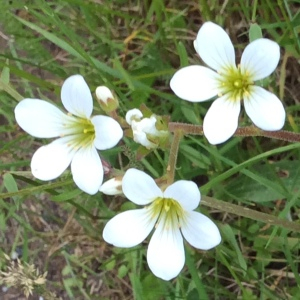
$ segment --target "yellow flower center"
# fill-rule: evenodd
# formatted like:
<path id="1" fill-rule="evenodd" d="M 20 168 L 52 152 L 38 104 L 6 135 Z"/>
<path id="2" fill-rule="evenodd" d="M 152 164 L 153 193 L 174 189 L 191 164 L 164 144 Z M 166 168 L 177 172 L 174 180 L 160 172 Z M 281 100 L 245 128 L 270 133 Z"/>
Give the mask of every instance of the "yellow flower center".
<path id="1" fill-rule="evenodd" d="M 173 199 L 169 198 L 165 198 L 157 197 L 152 203 L 149 207 L 149 208 L 151 212 L 151 217 L 153 218 L 159 215 L 157 223 L 158 224 L 163 221 L 163 230 L 167 230 L 171 228 L 179 228 L 180 226 L 179 219 L 184 221 L 185 216 L 185 212 L 180 203 Z"/>
<path id="2" fill-rule="evenodd" d="M 66 120 L 68 120 L 64 123 L 64 127 L 63 134 L 61 134 L 61 136 L 62 137 L 68 136 L 70 139 L 68 145 L 74 149 L 75 150 L 76 150 L 83 147 L 87 147 L 92 146 L 95 138 L 95 129 L 93 124 L 90 119 L 86 119 L 72 116 L 73 115 L 68 115 Z"/>
<path id="3" fill-rule="evenodd" d="M 241 101 L 245 95 L 249 95 L 249 94 L 254 83 L 253 79 L 249 72 L 242 72 L 240 66 L 237 67 L 233 66 L 219 73 L 218 82 L 219 80 L 219 88 L 220 94 L 218 96 L 227 95 L 229 100 L 236 101 Z"/>

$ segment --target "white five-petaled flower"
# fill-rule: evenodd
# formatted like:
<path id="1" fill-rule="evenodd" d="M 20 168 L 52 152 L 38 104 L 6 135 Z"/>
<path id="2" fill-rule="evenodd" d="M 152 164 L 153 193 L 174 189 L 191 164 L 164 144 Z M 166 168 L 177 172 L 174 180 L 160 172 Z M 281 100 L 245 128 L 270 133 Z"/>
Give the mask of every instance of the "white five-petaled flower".
<path id="1" fill-rule="evenodd" d="M 250 43 L 245 49 L 242 55 L 240 65 L 236 66 L 234 48 L 227 33 L 219 26 L 211 22 L 207 22 L 200 29 L 194 44 L 195 49 L 202 59 L 211 69 L 201 66 L 196 65 L 185 67 L 175 73 L 170 83 L 172 89 L 176 95 L 185 100 L 193 102 L 201 102 L 209 99 L 217 95 L 219 96 L 210 107 L 204 119 L 203 126 L 204 133 L 210 143 L 215 144 L 222 143 L 232 136 L 237 129 L 240 110 L 240 103 L 243 98 L 245 111 L 256 126 L 264 130 L 272 131 L 279 130 L 283 127 L 285 120 L 285 112 L 281 101 L 273 94 L 259 86 L 254 85 L 255 81 L 262 79 L 270 75 L 275 69 L 279 61 L 280 55 L 280 50 L 278 44 L 268 39 L 262 38 L 256 40 Z"/>
<path id="2" fill-rule="evenodd" d="M 32 158 L 31 165 L 32 174 L 37 178 L 41 180 L 51 180 L 61 175 L 71 163 L 71 171 L 75 182 L 78 187 L 89 194 L 95 194 L 99 189 L 103 180 L 103 168 L 101 160 L 96 149 L 103 150 L 114 147 L 119 142 L 123 135 L 123 131 L 118 122 L 107 116 L 91 116 L 93 108 L 93 100 L 89 88 L 84 79 L 81 75 L 74 75 L 65 80 L 61 90 L 61 95 L 62 103 L 68 112 L 67 115 L 55 106 L 43 100 L 37 99 L 24 99 L 15 107 L 15 115 L 17 122 L 21 128 L 34 137 L 43 138 L 47 138 L 60 137 L 48 145 L 39 148 L 34 154 Z"/>
<path id="3" fill-rule="evenodd" d="M 126 211 L 119 214 L 110 220 L 106 225 L 103 232 L 103 237 L 105 241 L 118 247 L 132 247 L 138 245 L 147 237 L 155 226 L 155 230 L 149 244 L 147 252 L 147 258 L 148 264 L 152 272 L 157 276 L 165 280 L 169 280 L 177 276 L 183 267 L 185 260 L 183 237 L 194 247 L 200 249 L 207 250 L 216 246 L 220 243 L 221 239 L 219 231 L 216 225 L 207 217 L 200 213 L 193 210 L 199 205 L 200 199 L 200 193 L 196 184 L 192 181 L 180 180 L 167 187 L 165 191 L 162 191 L 151 177 L 145 173 L 136 169 L 129 169 L 125 174 L 122 181 L 122 186 L 123 192 L 127 198 L 136 204 L 141 205 L 149 205 L 144 208 Z"/>

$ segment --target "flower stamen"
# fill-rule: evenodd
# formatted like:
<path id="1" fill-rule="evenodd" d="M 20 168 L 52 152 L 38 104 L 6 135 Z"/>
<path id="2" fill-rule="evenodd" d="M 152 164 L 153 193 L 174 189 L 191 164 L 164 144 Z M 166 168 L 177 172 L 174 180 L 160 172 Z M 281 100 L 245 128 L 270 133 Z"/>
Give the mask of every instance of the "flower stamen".
<path id="1" fill-rule="evenodd" d="M 250 87 L 254 84 L 252 77 L 250 75 L 249 71 L 242 72 L 240 67 L 233 67 L 226 69 L 226 72 L 218 72 L 220 76 L 218 77 L 219 85 L 219 91 L 218 96 L 221 97 L 221 95 L 227 94 L 229 100 L 236 101 L 241 101 L 245 95 L 248 95 Z"/>
<path id="2" fill-rule="evenodd" d="M 64 133 L 59 136 L 63 137 L 68 136 L 70 137 L 70 142 L 69 140 L 68 146 L 74 148 L 72 149 L 77 150 L 82 147 L 87 147 L 93 144 L 93 142 L 95 138 L 95 129 L 93 124 L 89 119 L 85 119 L 71 116 L 73 117 L 68 120 L 68 122 L 64 123 Z"/>
<path id="3" fill-rule="evenodd" d="M 164 229 L 169 230 L 170 228 L 174 228 L 176 227 L 180 228 L 179 219 L 184 219 L 185 214 L 183 209 L 179 202 L 171 198 L 164 198 L 158 197 L 160 198 L 155 199 L 149 207 L 150 209 L 151 218 L 157 218 L 158 215 L 158 220 L 156 226 L 162 221 Z"/>

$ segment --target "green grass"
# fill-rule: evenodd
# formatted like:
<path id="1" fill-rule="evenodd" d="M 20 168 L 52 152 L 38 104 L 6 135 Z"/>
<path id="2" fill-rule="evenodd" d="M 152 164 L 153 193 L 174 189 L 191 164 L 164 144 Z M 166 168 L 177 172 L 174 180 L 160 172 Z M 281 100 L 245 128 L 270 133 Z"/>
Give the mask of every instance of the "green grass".
<path id="1" fill-rule="evenodd" d="M 220 146 L 211 146 L 203 136 L 185 136 L 180 143 L 175 179 L 193 180 L 199 185 L 202 194 L 213 198 L 222 205 L 212 206 L 204 200 L 199 210 L 217 223 L 222 235 L 222 243 L 211 251 L 199 251 L 186 244 L 186 265 L 178 277 L 169 282 L 158 279 L 149 270 L 145 257 L 147 242 L 132 249 L 119 249 L 106 244 L 101 235 L 106 221 L 120 211 L 133 207 L 122 198 L 100 195 L 90 196 L 76 189 L 69 173 L 50 183 L 34 180 L 30 173 L 30 160 L 35 149 L 49 141 L 31 138 L 17 126 L 14 117 L 14 106 L 24 97 L 47 99 L 60 106 L 60 88 L 64 79 L 73 74 L 83 74 L 93 93 L 98 85 L 106 85 L 117 93 L 120 101 L 120 115 L 124 117 L 127 110 L 145 104 L 155 113 L 170 116 L 171 121 L 200 124 L 211 102 L 194 104 L 178 99 L 169 88 L 169 81 L 178 67 L 201 63 L 193 48 L 193 41 L 202 23 L 211 20 L 227 29 L 239 57 L 248 42 L 248 32 L 251 22 L 256 21 L 262 29 L 263 35 L 280 44 L 282 56 L 279 66 L 266 83 L 267 87 L 282 98 L 288 116 L 284 129 L 299 132 L 299 92 L 300 26 L 299 1 L 215 1 L 161 1 L 95 1 L 73 0 L 48 1 L 30 0 L 25 5 L 19 1 L 5 1 L 0 11 L 1 29 L 1 44 L 0 67 L 3 71 L 1 81 L 11 86 L 0 84 L 0 168 L 2 177 L 0 188 L 0 268 L 5 269 L 6 261 L 2 259 L 3 253 L 9 254 L 18 249 L 22 250 L 22 260 L 37 265 L 41 272 L 48 271 L 47 288 L 64 299 L 140 299 L 145 300 L 168 299 L 206 300 L 215 299 L 271 300 L 300 298 L 299 255 L 299 206 L 300 145 L 259 137 L 234 137 Z M 104 158 L 114 165 L 138 165 L 155 178 L 165 175 L 169 153 L 158 149 L 139 161 L 135 159 L 136 144 L 129 138 L 125 138 L 126 149 L 122 146 L 102 152 Z M 249 119 L 243 114 L 240 125 L 250 125 Z M 257 218 L 253 211 L 264 213 L 266 218 Z M 95 114 L 102 112 L 95 101 Z M 286 222 L 291 220 L 295 226 L 291 229 Z M 251 209 L 244 217 L 245 207 Z"/>

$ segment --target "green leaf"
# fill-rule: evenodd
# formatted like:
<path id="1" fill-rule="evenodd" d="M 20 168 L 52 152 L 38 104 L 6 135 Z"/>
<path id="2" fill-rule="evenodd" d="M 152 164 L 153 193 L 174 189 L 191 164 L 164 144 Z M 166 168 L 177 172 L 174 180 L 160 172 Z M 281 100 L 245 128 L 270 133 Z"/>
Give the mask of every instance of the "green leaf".
<path id="1" fill-rule="evenodd" d="M 177 47 L 177 51 L 180 58 L 180 66 L 182 67 L 187 66 L 189 65 L 188 56 L 187 52 L 184 45 L 181 41 L 179 41 L 176 46 Z"/>
<path id="2" fill-rule="evenodd" d="M 260 26 L 256 23 L 252 24 L 250 26 L 249 34 L 249 38 L 250 42 L 251 42 L 255 40 L 263 37 L 262 35 L 262 31 Z"/>
<path id="3" fill-rule="evenodd" d="M 4 213 L 0 213 L 0 231 L 4 233 L 6 230 L 6 218 Z"/>
<path id="4" fill-rule="evenodd" d="M 234 249 L 237 256 L 237 259 L 240 266 L 245 276 L 247 269 L 247 265 L 246 260 L 245 260 L 237 242 L 236 239 L 235 235 L 231 227 L 227 224 L 224 225 L 219 228 L 222 230 L 222 234 L 232 247 Z"/>
<path id="5" fill-rule="evenodd" d="M 4 68 L 3 66 L 3 69 L 1 73 L 1 82 L 5 84 L 9 84 L 10 80 L 10 70 L 8 66 L 5 66 Z M 9 63 L 8 59 L 7 58 L 6 63 L 8 65 Z"/>
<path id="6" fill-rule="evenodd" d="M 4 181 L 4 184 L 6 188 L 8 191 L 9 192 L 17 192 L 18 190 L 18 188 L 15 180 L 13 176 L 9 173 L 5 173 L 3 177 Z"/>
<path id="7" fill-rule="evenodd" d="M 201 190 L 204 194 L 205 193 L 211 188 L 228 178 L 234 174 L 238 173 L 239 171 L 243 172 L 246 167 L 253 164 L 257 161 L 262 160 L 268 157 L 269 156 L 299 148 L 300 147 L 300 143 L 294 143 L 289 145 L 281 147 L 276 148 L 272 150 L 259 154 L 243 162 L 238 165 L 231 163 L 229 164 L 233 167 L 212 179 L 206 184 L 202 186 Z M 220 159 L 229 163 L 229 160 L 224 157 L 219 156 Z M 202 147 L 208 151 L 214 151 L 212 150 L 214 149 L 203 146 Z"/>
<path id="8" fill-rule="evenodd" d="M 124 266 L 126 265 L 121 265 L 118 270 L 118 276 L 119 278 L 123 278 L 127 275 L 128 271 L 128 267 Z"/>
<path id="9" fill-rule="evenodd" d="M 13 176 L 9 173 L 5 173 L 3 177 L 4 185 L 8 192 L 11 193 L 17 193 L 18 191 L 18 187 L 16 182 Z M 17 208 L 18 210 L 19 206 L 19 197 L 15 196 L 12 197 L 12 198 L 14 201 Z"/>
<path id="10" fill-rule="evenodd" d="M 140 279 L 137 275 L 137 274 L 132 273 L 129 275 L 132 287 L 134 294 L 134 299 L 138 300 L 139 299 L 143 299 L 143 290 L 142 285 Z"/>
<path id="11" fill-rule="evenodd" d="M 281 198 L 285 195 L 281 191 L 280 186 L 284 186 L 289 191 L 296 191 L 300 185 L 300 161 L 278 161 L 280 162 L 275 162 L 270 165 L 266 164 L 258 166 L 252 169 L 252 173 L 254 169 L 256 177 L 249 178 L 249 177 L 242 174 L 230 181 L 230 182 L 226 187 L 227 192 L 235 197 L 261 203 L 273 201 Z M 268 183 L 264 185 L 262 183 L 264 179 Z M 277 185 L 277 189 L 273 188 Z"/>
<path id="12" fill-rule="evenodd" d="M 82 193 L 82 191 L 78 189 L 75 189 L 70 191 L 62 193 L 56 196 L 52 196 L 51 200 L 55 201 L 56 202 L 63 202 L 67 201 L 76 197 Z"/>
<path id="13" fill-rule="evenodd" d="M 150 273 L 142 280 L 143 294 L 143 299 L 148 300 L 152 300 L 163 299 L 161 298 L 166 292 L 164 288 L 164 282 L 156 277 L 151 273 Z"/>

